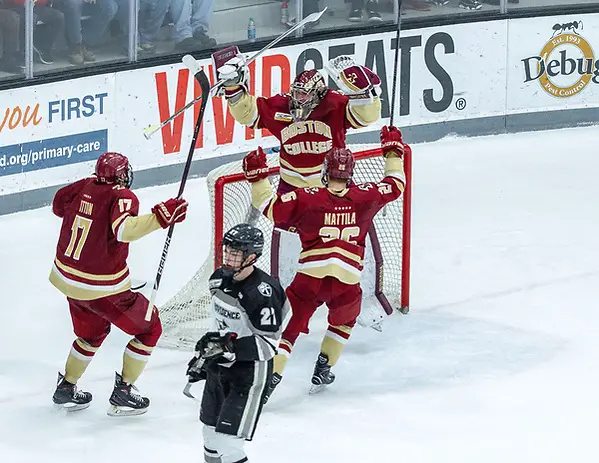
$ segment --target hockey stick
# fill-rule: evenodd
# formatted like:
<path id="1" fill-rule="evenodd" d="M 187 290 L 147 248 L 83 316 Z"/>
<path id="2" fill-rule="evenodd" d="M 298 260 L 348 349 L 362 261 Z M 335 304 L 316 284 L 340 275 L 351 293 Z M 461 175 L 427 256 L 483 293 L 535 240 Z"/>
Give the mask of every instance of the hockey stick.
<path id="1" fill-rule="evenodd" d="M 192 381 L 188 370 L 188 380 L 183 390 L 183 394 L 187 397 L 201 403 L 201 400 L 198 400 L 191 392 L 191 388 L 196 381 Z M 206 360 L 202 358 L 198 358 L 198 359 L 192 368 L 198 373 L 201 373 L 201 370 Z"/>
<path id="2" fill-rule="evenodd" d="M 399 63 L 399 58 L 401 22 L 401 8 L 402 0 L 397 0 L 397 14 L 396 43 L 394 59 L 394 63 L 392 85 L 392 95 L 391 99 L 390 120 L 390 126 L 393 126 L 394 118 L 396 96 L 397 84 L 397 78 Z M 383 218 L 387 216 L 387 207 L 385 206 L 382 211 Z"/>
<path id="3" fill-rule="evenodd" d="M 395 106 L 396 98 L 397 82 L 397 78 L 399 63 L 399 58 L 401 22 L 401 10 L 402 0 L 397 0 L 397 18 L 396 39 L 396 43 L 394 59 L 394 64 L 392 86 L 391 110 L 390 117 L 390 124 L 392 127 L 394 120 Z"/>
<path id="4" fill-rule="evenodd" d="M 177 198 L 181 198 L 183 193 L 190 169 L 197 140 L 203 119 L 210 91 L 210 84 L 207 76 L 196 60 L 190 55 L 185 55 L 182 60 L 185 65 L 194 73 L 194 76 L 200 85 L 202 93 L 202 100 L 198 118 L 196 122 L 190 147 L 186 163 L 184 169 Z M 174 222 L 168 230 L 159 264 L 150 299 L 145 318 L 146 322 L 151 319 L 152 312 L 156 295 L 160 282 L 174 229 Z"/>
<path id="5" fill-rule="evenodd" d="M 390 124 L 392 127 L 394 120 L 397 85 L 397 76 L 399 64 L 400 35 L 401 29 L 401 8 L 402 0 L 398 0 L 396 39 L 396 46 L 395 51 L 392 90 L 392 99 L 390 119 Z M 402 314 L 406 314 L 410 311 L 408 306 L 403 307 L 400 302 L 399 310 Z M 383 211 L 384 217 L 386 214 L 386 206 Z M 410 166 L 411 164 L 411 160 L 406 160 Z M 408 181 L 411 181 L 411 175 L 408 176 Z M 406 185 L 406 190 L 409 190 L 410 186 Z M 406 201 L 405 197 L 406 193 L 404 190 L 404 201 Z M 408 255 L 407 257 L 409 260 L 409 248 L 407 251 Z M 410 221 L 408 217 L 407 221 L 408 225 Z M 405 234 L 405 229 L 401 232 Z"/>
<path id="6" fill-rule="evenodd" d="M 246 61 L 247 66 L 254 61 L 271 48 L 295 31 L 306 25 L 306 24 L 318 21 L 327 9 L 326 6 L 322 11 L 313 13 L 308 16 L 298 23 L 276 38 L 252 56 Z M 149 126 L 144 129 L 144 137 L 148 139 L 178 116 L 188 109 L 200 100 L 203 96 L 199 96 L 187 104 L 164 121 L 157 125 Z M 223 85 L 224 81 L 219 81 L 209 88 L 212 95 L 217 93 Z"/>

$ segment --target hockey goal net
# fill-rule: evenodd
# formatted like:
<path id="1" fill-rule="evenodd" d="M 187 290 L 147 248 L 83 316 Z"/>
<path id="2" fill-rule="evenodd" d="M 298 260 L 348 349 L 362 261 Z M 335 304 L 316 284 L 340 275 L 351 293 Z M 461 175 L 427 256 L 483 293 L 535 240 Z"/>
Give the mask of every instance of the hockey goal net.
<path id="1" fill-rule="evenodd" d="M 212 237 L 209 255 L 202 266 L 185 286 L 160 308 L 163 327 L 162 346 L 183 349 L 193 349 L 197 340 L 210 328 L 209 309 L 211 296 L 208 287 L 208 281 L 211 274 L 222 263 L 222 251 L 221 242 L 224 232 L 238 223 L 248 222 L 262 229 L 265 239 L 264 253 L 256 263 L 260 268 L 278 277 L 285 288 L 294 276 L 300 249 L 299 239 L 295 233 L 273 231 L 273 224 L 251 206 L 251 187 L 244 177 L 239 160 L 216 168 L 208 174 L 207 179 L 212 215 Z M 361 283 L 363 291 L 362 311 L 359 321 L 361 325 L 366 326 L 376 323 L 396 309 L 406 312 L 408 308 L 409 292 L 410 205 L 411 199 L 411 158 L 405 158 L 404 163 L 407 180 L 406 190 L 400 199 L 389 204 L 377 214 L 369 234 Z M 357 183 L 379 181 L 384 175 L 384 161 L 379 145 L 350 145 L 357 161 L 353 179 Z M 278 154 L 268 155 L 269 179 L 276 189 L 278 182 Z"/>

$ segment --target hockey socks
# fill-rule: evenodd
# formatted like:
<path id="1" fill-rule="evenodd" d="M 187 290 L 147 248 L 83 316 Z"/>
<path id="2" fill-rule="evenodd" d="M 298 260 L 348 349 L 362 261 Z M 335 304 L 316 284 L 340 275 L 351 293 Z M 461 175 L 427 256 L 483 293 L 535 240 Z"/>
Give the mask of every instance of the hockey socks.
<path id="1" fill-rule="evenodd" d="M 78 338 L 73 342 L 72 347 L 67 359 L 65 369 L 65 380 L 72 384 L 76 384 L 85 371 L 99 347 L 91 345 L 81 338 Z"/>
<path id="2" fill-rule="evenodd" d="M 331 367 L 335 365 L 340 357 L 343 349 L 351 334 L 352 328 L 348 326 L 344 325 L 335 326 L 329 325 L 326 333 L 321 345 L 321 352 L 327 355 L 328 359 L 328 363 Z"/>
<path id="3" fill-rule="evenodd" d="M 137 380 L 143 371 L 152 352 L 153 348 L 145 345 L 138 340 L 134 338 L 126 346 L 123 356 L 123 362 L 122 377 L 124 382 L 132 384 Z"/>

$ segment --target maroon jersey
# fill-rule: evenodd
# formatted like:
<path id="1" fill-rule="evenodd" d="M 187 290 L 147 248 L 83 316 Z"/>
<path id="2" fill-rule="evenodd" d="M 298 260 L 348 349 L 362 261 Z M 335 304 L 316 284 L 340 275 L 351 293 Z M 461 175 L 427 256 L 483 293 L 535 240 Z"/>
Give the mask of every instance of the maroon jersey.
<path id="1" fill-rule="evenodd" d="M 262 206 L 263 213 L 276 224 L 280 222 L 291 224 L 299 235 L 302 246 L 299 262 L 298 272 L 317 278 L 331 276 L 346 284 L 354 284 L 359 283 L 364 261 L 365 243 L 367 232 L 377 212 L 386 204 L 400 197 L 405 185 L 405 178 L 402 172 L 391 172 L 379 183 L 368 183 L 352 186 L 339 193 L 334 193 L 325 188 L 309 188 L 297 189 L 287 194 L 274 196 Z"/>
<path id="2" fill-rule="evenodd" d="M 66 296 L 80 300 L 91 300 L 125 291 L 131 287 L 128 267 L 126 261 L 129 250 L 129 244 L 121 241 L 125 220 L 128 216 L 137 216 L 139 209 L 139 200 L 131 190 L 118 185 L 97 183 L 95 178 L 86 178 L 60 189 L 56 194 L 53 203 L 53 213 L 63 219 L 53 268 L 49 280 Z"/>
<path id="3" fill-rule="evenodd" d="M 349 99 L 340 93 L 329 89 L 325 96 L 312 112 L 306 121 L 293 122 L 289 109 L 290 96 L 286 94 L 281 94 L 268 98 L 261 97 L 256 99 L 257 112 L 258 116 L 254 124 L 254 128 L 266 128 L 281 142 L 280 161 L 280 175 L 282 180 L 293 187 L 320 186 L 320 173 L 324 159 L 326 153 L 335 147 L 345 147 L 346 131 L 350 128 L 363 126 L 353 117 L 348 104 Z"/>

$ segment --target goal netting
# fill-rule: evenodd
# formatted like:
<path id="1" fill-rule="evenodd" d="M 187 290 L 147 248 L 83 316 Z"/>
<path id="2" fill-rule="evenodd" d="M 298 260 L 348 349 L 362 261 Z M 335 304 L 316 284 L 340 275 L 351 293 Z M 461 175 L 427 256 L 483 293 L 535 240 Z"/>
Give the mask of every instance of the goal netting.
<path id="1" fill-rule="evenodd" d="M 290 283 L 295 273 L 300 250 L 300 243 L 296 234 L 273 229 L 272 223 L 251 206 L 251 187 L 244 177 L 240 160 L 216 168 L 207 175 L 207 184 L 212 214 L 212 240 L 209 254 L 205 262 L 188 283 L 160 308 L 163 330 L 160 346 L 192 350 L 199 338 L 210 328 L 209 319 L 210 293 L 208 287 L 209 276 L 222 262 L 221 242 L 224 232 L 239 223 L 248 222 L 262 229 L 265 239 L 264 253 L 256 263 L 260 268 L 278 277 L 285 288 Z M 361 282 L 363 293 L 362 312 L 358 321 L 363 326 L 373 325 L 396 309 L 407 310 L 409 297 L 409 271 L 411 158 L 403 160 L 407 179 L 406 190 L 400 199 L 389 204 L 377 214 L 369 234 Z M 353 178 L 356 183 L 379 181 L 384 175 L 384 161 L 379 145 L 349 145 L 357 159 Z M 269 179 L 275 187 L 278 183 L 278 154 L 268 155 Z"/>

